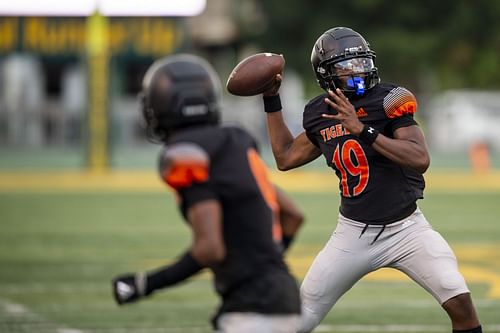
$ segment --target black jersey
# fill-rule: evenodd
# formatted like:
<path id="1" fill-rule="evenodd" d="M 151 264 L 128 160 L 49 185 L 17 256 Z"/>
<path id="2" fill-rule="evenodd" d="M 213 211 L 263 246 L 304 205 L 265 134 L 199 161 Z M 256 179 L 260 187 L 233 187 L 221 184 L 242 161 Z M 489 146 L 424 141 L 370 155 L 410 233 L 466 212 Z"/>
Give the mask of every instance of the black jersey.
<path id="1" fill-rule="evenodd" d="M 401 166 L 385 157 L 354 135 L 350 134 L 337 120 L 323 118 L 320 114 L 335 112 L 323 101 L 327 94 L 323 94 L 313 99 L 306 105 L 303 116 L 303 125 L 311 142 L 320 148 L 329 166 L 334 169 L 340 180 L 339 184 L 341 197 L 341 203 L 340 212 L 347 218 L 371 224 L 387 224 L 401 219 L 411 214 L 416 208 L 416 200 L 422 198 L 425 184 L 422 174 Z M 380 83 L 368 91 L 361 98 L 350 100 L 357 112 L 358 117 L 362 123 L 369 125 L 388 137 L 392 139 L 394 131 L 398 128 L 417 124 L 413 118 L 416 108 L 416 100 L 412 93 L 406 89 L 392 84 Z"/>
<path id="2" fill-rule="evenodd" d="M 265 166 L 256 151 L 256 144 L 253 138 L 244 130 L 234 127 L 201 126 L 185 129 L 171 137 L 163 150 L 160 161 L 160 172 L 163 179 L 178 192 L 180 200 L 179 206 L 184 216 L 188 208 L 198 202 L 209 199 L 216 199 L 220 202 L 223 212 L 223 237 L 226 249 L 226 259 L 221 263 L 210 267 L 215 277 L 215 289 L 223 300 L 220 312 L 250 312 L 283 314 L 300 312 L 300 304 L 297 284 L 288 271 L 278 244 L 281 240 L 281 231 L 278 220 L 272 218 L 277 216 L 277 200 L 274 188 L 268 180 Z M 171 151 L 183 151 L 174 157 L 173 166 L 167 171 L 162 161 L 168 154 L 172 165 Z"/>

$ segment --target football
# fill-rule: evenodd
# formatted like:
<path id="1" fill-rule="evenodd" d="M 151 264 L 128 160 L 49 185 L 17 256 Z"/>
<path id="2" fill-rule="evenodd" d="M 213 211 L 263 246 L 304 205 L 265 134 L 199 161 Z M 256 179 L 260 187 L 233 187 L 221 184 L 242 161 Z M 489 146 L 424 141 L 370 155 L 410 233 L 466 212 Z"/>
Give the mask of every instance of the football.
<path id="1" fill-rule="evenodd" d="M 271 86 L 277 74 L 282 73 L 285 65 L 285 60 L 283 56 L 275 53 L 259 53 L 248 57 L 239 62 L 233 70 L 230 75 L 227 82 L 226 87 L 229 93 L 239 96 L 252 96 L 257 95 L 263 92 Z"/>

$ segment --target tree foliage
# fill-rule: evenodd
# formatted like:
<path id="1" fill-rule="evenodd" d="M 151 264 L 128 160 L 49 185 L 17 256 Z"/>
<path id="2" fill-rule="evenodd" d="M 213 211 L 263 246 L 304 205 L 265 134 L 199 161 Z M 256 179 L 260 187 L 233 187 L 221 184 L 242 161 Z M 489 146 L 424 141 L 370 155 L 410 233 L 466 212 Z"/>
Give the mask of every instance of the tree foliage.
<path id="1" fill-rule="evenodd" d="M 284 54 L 287 61 L 287 66 L 298 71 L 308 83 L 307 89 L 310 94 L 315 84 L 315 80 L 309 60 L 312 47 L 316 39 L 326 30 L 335 26 L 348 26 L 361 33 L 370 43 L 377 54 L 377 63 L 382 80 L 396 82 L 415 91 L 433 91 L 454 88 L 500 89 L 500 2 L 487 0 L 412 0 L 400 1 L 366 0 L 349 1 L 323 0 L 308 1 L 298 0 L 258 0 L 266 17 L 266 28 L 257 34 L 248 34 L 247 38 L 259 44 L 263 49 Z"/>

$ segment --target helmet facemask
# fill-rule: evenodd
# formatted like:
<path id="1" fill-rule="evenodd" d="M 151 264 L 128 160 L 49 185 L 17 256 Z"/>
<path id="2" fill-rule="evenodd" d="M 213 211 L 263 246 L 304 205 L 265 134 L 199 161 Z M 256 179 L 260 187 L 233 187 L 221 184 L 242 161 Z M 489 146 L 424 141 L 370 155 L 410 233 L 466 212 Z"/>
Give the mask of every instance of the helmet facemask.
<path id="1" fill-rule="evenodd" d="M 317 71 L 318 78 L 323 82 L 322 87 L 326 90 L 333 90 L 337 88 L 350 97 L 360 97 L 369 89 L 375 86 L 379 81 L 377 70 L 371 57 L 358 57 L 345 60 L 327 60 L 319 64 Z"/>
<path id="2" fill-rule="evenodd" d="M 325 32 L 318 38 L 313 47 L 311 54 L 311 63 L 319 84 L 322 89 L 327 90 L 341 89 L 343 93 L 351 97 L 359 97 L 379 83 L 378 71 L 374 64 L 375 52 L 371 50 L 368 42 L 358 33 L 350 28 L 342 27 L 335 27 Z"/>

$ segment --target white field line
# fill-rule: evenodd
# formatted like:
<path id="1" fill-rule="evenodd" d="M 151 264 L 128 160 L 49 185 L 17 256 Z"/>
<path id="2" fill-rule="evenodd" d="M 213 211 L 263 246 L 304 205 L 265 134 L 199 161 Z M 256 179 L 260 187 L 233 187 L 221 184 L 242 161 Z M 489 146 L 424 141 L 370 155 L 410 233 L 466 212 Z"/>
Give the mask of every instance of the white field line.
<path id="1" fill-rule="evenodd" d="M 359 325 L 355 324 L 349 325 L 338 325 L 322 324 L 314 331 L 326 333 L 328 332 L 343 333 L 357 332 L 376 333 L 383 333 L 388 332 L 399 333 L 403 332 L 408 333 L 431 332 L 448 332 L 451 328 L 446 325 L 406 325 L 402 324 L 398 325 L 394 324 L 390 325 Z M 19 320 L 26 319 L 28 327 L 32 325 L 28 323 L 34 320 L 40 323 L 34 324 L 42 326 L 48 331 L 59 333 L 84 333 L 84 331 L 77 329 L 63 327 L 47 320 L 20 304 L 9 302 L 4 299 L 0 299 L 0 306 L 3 310 L 4 315 L 11 316 Z M 173 333 L 198 333 L 211 332 L 207 324 L 207 327 L 179 327 L 157 328 L 126 328 L 96 329 L 88 332 L 99 333 L 121 333 L 125 332 L 142 333 L 162 333 L 166 332 Z M 484 331 L 491 333 L 500 333 L 500 324 L 488 324 L 483 326 Z M 487 307 L 496 305 L 498 301 L 482 300 L 475 300 L 477 306 Z M 428 301 L 423 300 L 416 302 L 405 302 L 405 305 L 409 307 L 415 306 L 420 307 L 426 304 L 434 303 L 432 300 Z M 367 302 L 365 301 L 346 301 L 343 306 L 357 306 Z M 398 301 L 396 305 L 400 306 L 402 302 Z"/>
<path id="2" fill-rule="evenodd" d="M 64 327 L 55 323 L 49 321 L 44 318 L 40 315 L 30 310 L 24 306 L 20 304 L 10 302 L 4 299 L 0 299 L 0 309 L 3 308 L 3 311 L 0 310 L 0 316 L 2 317 L 6 316 L 14 318 L 16 320 L 15 327 L 21 327 L 23 326 L 22 322 L 24 318 L 28 324 L 25 326 L 30 327 L 32 326 L 32 320 L 37 320 L 35 326 L 43 326 L 45 330 L 57 333 L 85 333 L 82 330 Z"/>
<path id="3" fill-rule="evenodd" d="M 101 285 L 93 284 L 83 284 L 76 286 L 73 284 L 66 284 L 50 285 L 33 283 L 33 284 L 22 286 L 18 284 L 4 284 L 0 287 L 0 291 L 13 295 L 30 293 L 31 294 L 39 294 L 52 293 L 67 294 L 84 293 L 103 292 L 109 290 Z M 440 307 L 434 299 L 430 298 L 428 299 L 410 300 L 400 299 L 396 300 L 392 299 L 359 299 L 354 300 L 348 299 L 341 299 L 335 307 L 350 308 L 369 308 L 378 307 L 382 305 L 390 307 L 405 308 L 427 308 L 430 306 Z M 474 298 L 474 303 L 476 307 L 483 308 L 500 307 L 500 300 L 487 298 L 479 299 Z M 184 308 L 189 307 L 198 307 L 201 301 L 180 301 L 178 305 Z M 203 302 L 207 304 L 212 304 L 211 299 Z M 72 305 L 60 305 L 67 309 Z M 56 308 L 58 305 L 51 305 Z"/>
<path id="4" fill-rule="evenodd" d="M 5 309 L 6 313 L 11 315 L 18 316 L 23 316 L 28 314 L 28 310 L 23 306 L 19 304 L 9 303 L 4 302 L 6 301 L 1 301 Z"/>
<path id="5" fill-rule="evenodd" d="M 407 333 L 430 332 L 447 332 L 451 331 L 451 327 L 446 325 L 320 325 L 314 332 L 324 332 L 346 333 L 353 332 L 375 332 L 380 333 L 389 332 L 400 333 L 404 332 Z M 494 324 L 492 325 L 484 325 L 482 329 L 486 332 L 493 333 L 500 332 L 500 324 Z"/>
<path id="6" fill-rule="evenodd" d="M 128 327 L 122 327 L 108 328 L 87 330 L 86 332 L 91 333 L 213 333 L 213 331 L 210 324 L 207 322 L 206 326 L 196 326 L 174 327 L 150 327 L 146 328 Z M 58 333 L 73 333 L 71 332 L 63 332 L 59 331 Z"/>
<path id="7" fill-rule="evenodd" d="M 9 284 L 8 283 L 0 285 L 0 290 L 7 294 L 15 295 L 28 293 L 33 294 L 57 293 L 64 294 L 104 292 L 109 290 L 101 284 L 81 284 L 77 286 L 71 283 L 66 284 L 62 283 L 55 285 L 49 285 L 41 283 L 32 283 L 28 285 L 22 285 L 14 283 Z M 440 307 L 432 297 L 427 299 L 412 300 L 398 299 L 341 299 L 335 307 L 350 308 L 368 308 L 383 305 L 398 307 L 419 308 L 423 308 L 435 305 L 435 306 Z M 500 307 L 500 299 L 494 299 L 486 298 L 478 299 L 474 298 L 474 304 L 478 307 L 488 308 L 491 307 Z M 178 303 L 182 306 L 192 303 L 201 304 L 198 302 L 183 301 Z M 203 303 L 211 303 L 210 300 Z M 0 300 L 0 306 L 2 303 L 0 298 Z M 69 305 L 63 305 L 66 307 Z"/>
<path id="8" fill-rule="evenodd" d="M 448 332 L 452 329 L 447 325 L 402 325 L 368 325 L 370 324 L 362 325 L 353 324 L 351 325 L 330 325 L 327 324 L 318 326 L 314 332 L 323 333 L 351 333 L 355 332 L 372 333 L 400 333 L 441 332 Z M 91 331 L 94 333 L 122 333 L 126 332 L 133 333 L 208 333 L 212 332 L 207 323 L 206 327 L 199 327 L 194 326 L 190 327 L 176 327 L 154 328 L 122 328 L 98 329 Z M 500 324 L 490 324 L 488 325 L 483 325 L 483 331 L 490 333 L 500 333 Z M 69 331 L 58 331 L 58 333 L 76 333 Z"/>

